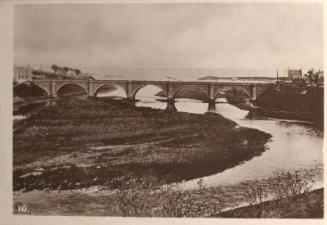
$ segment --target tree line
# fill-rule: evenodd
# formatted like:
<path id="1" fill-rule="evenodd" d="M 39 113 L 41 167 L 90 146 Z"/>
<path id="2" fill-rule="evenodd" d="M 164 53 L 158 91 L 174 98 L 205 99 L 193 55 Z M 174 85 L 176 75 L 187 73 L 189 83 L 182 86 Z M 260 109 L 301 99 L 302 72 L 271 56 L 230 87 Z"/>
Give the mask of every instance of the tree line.
<path id="1" fill-rule="evenodd" d="M 312 68 L 305 74 L 303 75 L 306 77 L 308 77 L 310 85 L 311 84 L 313 84 L 317 85 L 319 80 L 319 75 L 323 72 L 319 70 L 317 71 Z"/>
<path id="2" fill-rule="evenodd" d="M 81 74 L 81 70 L 79 69 L 70 68 L 65 66 L 66 67 L 61 67 L 57 65 L 53 64 L 51 67 L 51 68 L 54 72 L 56 74 L 64 75 L 68 75 L 69 72 L 73 72 L 77 76 Z"/>

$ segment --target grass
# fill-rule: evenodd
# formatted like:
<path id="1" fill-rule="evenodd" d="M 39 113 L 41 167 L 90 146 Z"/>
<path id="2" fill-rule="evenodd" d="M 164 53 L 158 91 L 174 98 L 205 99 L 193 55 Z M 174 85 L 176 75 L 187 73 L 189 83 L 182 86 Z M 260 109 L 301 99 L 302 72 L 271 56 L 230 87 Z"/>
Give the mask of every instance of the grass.
<path id="1" fill-rule="evenodd" d="M 18 125 L 14 132 L 14 190 L 20 190 L 29 191 L 35 189 L 73 189 L 101 185 L 111 189 L 127 189 L 137 187 L 150 173 L 158 179 L 157 185 L 185 180 L 217 173 L 261 154 L 265 149 L 264 144 L 269 140 L 270 135 L 254 129 L 242 128 L 236 128 L 236 123 L 216 114 L 199 115 L 179 112 L 170 113 L 159 110 L 144 108 L 135 108 L 130 103 L 106 99 L 81 100 L 65 99 L 57 102 L 55 106 L 51 105 L 36 113 Z M 41 168 L 43 174 L 36 176 L 28 176 L 28 174 Z"/>
<path id="2" fill-rule="evenodd" d="M 128 102 L 105 99 L 84 100 L 80 99 L 63 99 L 38 111 L 25 120 L 15 125 L 14 136 L 14 213 L 20 205 L 25 205 L 29 208 L 27 214 L 56 215 L 125 216 L 197 217 L 270 218 L 323 218 L 323 189 L 310 192 L 309 182 L 298 174 L 277 174 L 270 181 L 239 184 L 235 187 L 223 187 L 205 188 L 200 178 L 198 190 L 176 190 L 173 185 L 162 189 L 162 185 L 217 173 L 261 154 L 265 149 L 264 144 L 269 140 L 270 135 L 254 129 L 237 128 L 235 123 L 217 114 L 198 115 L 178 112 L 172 113 L 146 108 L 136 108 Z M 100 191 L 95 194 L 88 194 L 87 188 L 97 187 Z M 239 203 L 246 201 L 247 207 L 237 208 Z M 267 195 L 273 196 L 273 201 L 266 201 Z M 226 207 L 238 209 L 222 212 Z M 69 192 L 77 189 L 81 191 Z M 31 190 L 42 190 L 36 192 Z"/>
<path id="3" fill-rule="evenodd" d="M 324 111 L 324 89 L 320 87 L 294 87 L 289 84 L 281 84 L 278 90 L 274 89 L 270 89 L 260 96 L 254 103 L 261 108 L 256 111 L 259 116 L 263 116 L 279 118 L 288 119 L 294 119 L 307 121 L 314 122 L 318 128 L 323 129 Z"/>
<path id="4" fill-rule="evenodd" d="M 218 214 L 218 217 L 233 218 L 323 218 L 324 213 L 323 194 L 323 189 L 319 189 L 311 192 L 306 192 L 299 195 L 292 196 L 262 203 L 248 206 L 232 210 Z"/>
<path id="5" fill-rule="evenodd" d="M 137 188 L 125 190 L 116 190 L 110 193 L 100 191 L 95 193 L 88 193 L 87 191 L 71 192 L 67 191 L 49 192 L 44 191 L 23 193 L 17 193 L 14 197 L 16 211 L 18 206 L 23 204 L 27 206 L 29 210 L 28 214 L 45 215 L 64 215 L 119 216 L 156 217 L 217 217 L 240 218 L 323 218 L 323 190 L 304 191 L 300 194 L 291 194 L 280 199 L 275 199 L 271 201 L 257 201 L 258 191 L 255 203 L 253 196 L 246 195 L 250 192 L 261 189 L 261 193 L 273 192 L 280 189 L 276 185 L 279 179 L 284 179 L 287 174 L 277 174 L 269 178 L 272 185 L 264 186 L 259 182 L 231 186 L 206 188 L 201 187 L 201 182 L 198 183 L 200 189 L 190 190 L 178 190 L 175 185 L 165 186 L 159 188 L 155 186 L 159 179 L 154 175 L 149 174 L 143 182 Z M 302 181 L 295 185 L 283 181 L 282 184 L 287 185 L 289 190 L 293 189 L 297 186 L 302 186 Z M 239 208 L 239 203 L 245 201 L 249 206 Z M 227 208 L 235 208 L 232 210 L 221 212 Z M 301 180 L 305 178 L 301 176 Z"/>

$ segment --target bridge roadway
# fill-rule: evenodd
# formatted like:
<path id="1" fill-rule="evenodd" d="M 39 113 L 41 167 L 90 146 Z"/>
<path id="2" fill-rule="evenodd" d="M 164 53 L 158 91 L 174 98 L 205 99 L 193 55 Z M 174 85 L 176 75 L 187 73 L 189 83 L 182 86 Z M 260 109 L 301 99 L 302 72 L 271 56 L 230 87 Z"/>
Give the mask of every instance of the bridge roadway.
<path id="1" fill-rule="evenodd" d="M 43 80 L 35 79 L 31 81 L 46 92 L 48 96 L 57 97 L 61 88 L 71 84 L 79 86 L 87 93 L 89 97 L 96 97 L 98 92 L 105 86 L 117 86 L 122 88 L 125 92 L 128 100 L 135 101 L 135 96 L 139 90 L 148 85 L 154 85 L 162 89 L 167 97 L 167 110 L 174 110 L 175 108 L 174 104 L 175 100 L 174 100 L 177 93 L 182 90 L 189 90 L 201 92 L 207 96 L 209 105 L 209 110 L 215 110 L 215 100 L 219 94 L 221 94 L 228 90 L 235 88 L 239 90 L 243 90 L 249 97 L 252 101 L 261 95 L 269 88 L 273 87 L 276 83 L 260 82 L 224 82 L 216 81 L 212 82 L 204 81 L 161 81 L 139 80 L 84 80 L 80 79 L 68 80 L 57 80 L 47 79 Z"/>

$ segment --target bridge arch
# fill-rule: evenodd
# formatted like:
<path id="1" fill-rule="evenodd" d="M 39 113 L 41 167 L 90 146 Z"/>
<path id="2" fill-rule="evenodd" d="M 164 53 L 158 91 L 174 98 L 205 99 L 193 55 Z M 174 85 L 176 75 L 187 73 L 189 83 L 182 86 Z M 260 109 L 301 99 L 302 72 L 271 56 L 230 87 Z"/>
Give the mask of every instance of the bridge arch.
<path id="1" fill-rule="evenodd" d="M 13 89 L 14 87 L 14 93 L 16 88 L 17 91 L 17 87 L 18 88 L 23 85 L 31 86 L 32 88 L 32 86 L 36 87 L 46 95 L 44 96 L 50 96 L 51 94 L 49 87 L 46 85 L 39 84 L 31 81 L 25 81 L 25 82 L 14 84 Z M 35 92 L 39 92 L 36 90 L 32 91 Z"/>
<path id="2" fill-rule="evenodd" d="M 40 85 L 36 85 L 36 86 L 44 91 L 45 94 L 46 92 L 46 96 L 50 96 L 51 94 L 50 90 L 47 88 Z"/>
<path id="3" fill-rule="evenodd" d="M 13 87 L 17 87 L 24 84 L 29 84 L 27 85 L 36 84 L 29 80 L 26 81 L 17 83 L 18 82 L 14 82 Z"/>
<path id="4" fill-rule="evenodd" d="M 214 94 L 214 99 L 217 99 L 218 95 L 221 94 L 222 94 L 222 92 L 235 90 L 239 92 L 240 93 L 244 92 L 243 93 L 248 97 L 251 98 L 250 88 L 248 88 L 241 86 L 224 86 L 220 88 L 218 88 L 218 89 Z M 227 94 L 225 93 L 224 93 L 225 95 Z"/>
<path id="5" fill-rule="evenodd" d="M 157 109 L 166 110 L 172 106 L 174 104 L 171 102 L 167 101 L 167 97 L 166 90 L 165 91 L 166 86 L 164 84 L 163 86 L 150 83 L 150 84 L 141 85 L 136 87 L 135 88 L 134 95 L 133 99 L 136 100 L 135 105 L 135 106 L 156 108 Z M 163 95 L 157 95 L 160 91 Z"/>
<path id="6" fill-rule="evenodd" d="M 177 87 L 173 92 L 173 98 L 176 98 L 177 95 L 183 91 L 190 91 L 200 93 L 203 95 L 201 97 L 200 95 L 201 100 L 208 100 L 209 98 L 208 92 L 207 88 L 203 87 L 193 86 L 184 85 Z M 189 97 L 184 97 L 187 98 L 191 98 Z"/>
<path id="7" fill-rule="evenodd" d="M 85 93 L 86 94 L 88 94 L 88 89 L 84 86 L 81 84 L 77 82 L 65 82 L 61 84 L 57 86 L 56 86 L 55 90 L 56 96 L 59 96 L 60 91 L 64 88 L 71 85 L 73 86 L 77 86 L 81 88 Z"/>
<path id="8" fill-rule="evenodd" d="M 166 87 L 161 86 L 163 85 L 153 84 L 142 84 L 138 86 L 133 89 L 132 95 L 133 99 L 136 99 L 136 95 L 143 89 L 147 87 L 152 87 L 150 86 L 157 87 L 158 89 L 162 89 L 161 90 L 164 94 L 164 95 L 168 96 L 167 95 Z"/>
<path id="9" fill-rule="evenodd" d="M 14 84 L 13 87 L 14 94 L 21 95 L 19 94 L 25 93 L 22 95 L 29 96 L 50 96 L 50 89 L 45 85 L 40 85 L 28 80 L 23 82 Z"/>
<path id="10" fill-rule="evenodd" d="M 110 86 L 123 91 L 124 95 L 124 97 L 127 97 L 127 92 L 125 87 L 119 84 L 111 83 L 108 83 L 104 84 L 96 88 L 93 93 L 92 96 L 97 97 L 97 96 L 101 90 L 102 90 L 107 87 L 111 87 Z M 116 91 L 114 90 L 113 90 L 111 91 Z M 109 94 L 111 92 L 110 90 Z"/>

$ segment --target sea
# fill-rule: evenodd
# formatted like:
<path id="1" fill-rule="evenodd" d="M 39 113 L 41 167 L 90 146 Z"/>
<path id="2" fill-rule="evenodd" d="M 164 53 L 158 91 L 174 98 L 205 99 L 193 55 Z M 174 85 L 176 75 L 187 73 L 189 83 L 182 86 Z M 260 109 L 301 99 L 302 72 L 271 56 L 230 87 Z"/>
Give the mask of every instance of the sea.
<path id="1" fill-rule="evenodd" d="M 109 67 L 85 67 L 80 69 L 82 69 L 83 73 L 89 73 L 93 75 L 96 79 L 127 79 L 131 80 L 135 79 L 150 80 L 197 80 L 204 77 L 276 77 L 277 71 L 276 69 L 189 69 L 167 68 L 131 68 Z"/>

